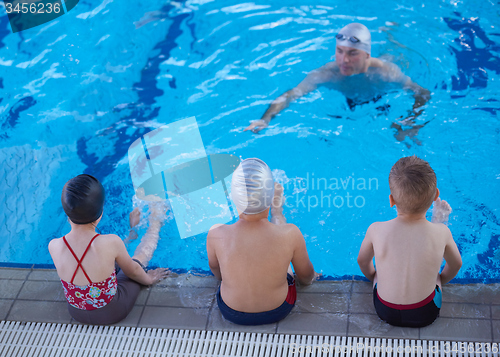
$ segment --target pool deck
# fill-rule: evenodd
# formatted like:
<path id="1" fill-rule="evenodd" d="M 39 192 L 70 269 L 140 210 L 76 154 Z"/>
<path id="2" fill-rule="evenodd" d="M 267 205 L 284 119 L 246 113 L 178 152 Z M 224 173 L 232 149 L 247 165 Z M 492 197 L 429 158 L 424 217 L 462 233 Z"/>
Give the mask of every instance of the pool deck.
<path id="1" fill-rule="evenodd" d="M 298 288 L 298 300 L 290 315 L 279 323 L 253 327 L 235 325 L 223 319 L 215 301 L 215 294 L 218 284 L 214 277 L 182 274 L 167 279 L 156 285 L 142 290 L 134 308 L 127 318 L 117 325 L 122 326 L 208 330 L 295 334 L 422 339 L 481 342 L 500 342 L 500 284 L 446 285 L 443 290 L 443 304 L 440 317 L 431 325 L 424 328 L 404 328 L 394 327 L 380 320 L 374 311 L 370 283 L 357 281 L 319 281 L 310 286 Z M 0 320 L 66 323 L 77 323 L 69 316 L 62 287 L 55 270 L 45 269 L 0 268 Z"/>

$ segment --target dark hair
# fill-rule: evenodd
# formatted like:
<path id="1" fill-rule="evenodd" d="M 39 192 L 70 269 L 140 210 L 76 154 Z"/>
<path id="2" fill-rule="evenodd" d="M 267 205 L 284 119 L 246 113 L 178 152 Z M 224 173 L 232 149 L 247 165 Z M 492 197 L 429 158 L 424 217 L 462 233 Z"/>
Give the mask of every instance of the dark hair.
<path id="1" fill-rule="evenodd" d="M 102 184 L 93 176 L 85 174 L 81 174 L 69 180 L 65 185 L 62 191 L 61 200 L 64 211 L 72 222 L 76 224 L 87 224 L 95 221 L 102 215 L 105 196 Z"/>
<path id="2" fill-rule="evenodd" d="M 390 190 L 397 207 L 401 212 L 410 213 L 418 213 L 425 212 L 431 206 L 436 194 L 437 181 L 435 173 L 429 163 L 413 155 L 413 156 L 401 158 L 395 163 L 390 172 L 389 179 Z"/>

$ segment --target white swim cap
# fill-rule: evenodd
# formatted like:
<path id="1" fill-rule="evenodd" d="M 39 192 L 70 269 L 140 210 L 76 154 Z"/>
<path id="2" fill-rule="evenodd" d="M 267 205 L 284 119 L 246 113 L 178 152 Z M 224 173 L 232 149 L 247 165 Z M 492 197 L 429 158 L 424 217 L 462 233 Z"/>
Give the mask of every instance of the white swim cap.
<path id="1" fill-rule="evenodd" d="M 371 35 L 368 29 L 365 25 L 358 23 L 352 23 L 342 28 L 336 36 L 337 41 L 337 45 L 346 46 L 346 47 L 355 48 L 366 52 L 371 55 Z"/>
<path id="2" fill-rule="evenodd" d="M 231 197 L 238 210 L 246 214 L 257 214 L 262 212 L 271 206 L 272 201 L 274 194 L 274 183 L 271 171 L 267 164 L 261 160 L 256 158 L 250 158 L 242 161 L 234 172 L 232 176 L 231 193 Z"/>

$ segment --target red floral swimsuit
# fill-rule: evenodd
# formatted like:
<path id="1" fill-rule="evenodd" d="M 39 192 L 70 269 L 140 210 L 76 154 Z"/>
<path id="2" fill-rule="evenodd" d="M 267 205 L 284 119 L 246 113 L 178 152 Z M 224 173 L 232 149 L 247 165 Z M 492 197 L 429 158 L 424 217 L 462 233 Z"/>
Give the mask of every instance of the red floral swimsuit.
<path id="1" fill-rule="evenodd" d="M 94 310 L 103 307 L 109 303 L 116 293 L 117 287 L 116 271 L 114 270 L 110 277 L 104 281 L 95 283 L 92 282 L 83 268 L 81 264 L 93 241 L 100 234 L 96 234 L 90 242 L 80 260 L 78 258 L 63 235 L 63 240 L 70 251 L 72 253 L 78 264 L 71 280 L 69 283 L 61 279 L 66 298 L 69 304 L 74 307 L 83 310 Z M 81 269 L 90 284 L 83 286 L 74 285 L 73 282 L 79 267 Z"/>

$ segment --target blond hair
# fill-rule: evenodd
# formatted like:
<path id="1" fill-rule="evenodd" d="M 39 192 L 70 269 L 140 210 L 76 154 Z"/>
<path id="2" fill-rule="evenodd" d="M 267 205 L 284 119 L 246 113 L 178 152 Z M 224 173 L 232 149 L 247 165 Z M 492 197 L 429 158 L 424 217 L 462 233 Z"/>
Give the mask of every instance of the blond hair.
<path id="1" fill-rule="evenodd" d="M 413 155 L 413 156 L 401 158 L 393 166 L 389 175 L 389 184 L 392 195 L 397 207 L 398 211 L 406 213 L 421 213 L 427 211 L 432 204 L 436 194 L 437 182 L 435 173 L 429 163 Z"/>

